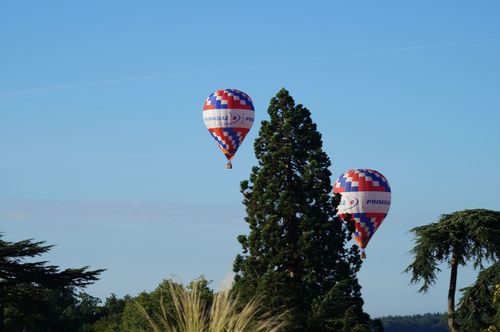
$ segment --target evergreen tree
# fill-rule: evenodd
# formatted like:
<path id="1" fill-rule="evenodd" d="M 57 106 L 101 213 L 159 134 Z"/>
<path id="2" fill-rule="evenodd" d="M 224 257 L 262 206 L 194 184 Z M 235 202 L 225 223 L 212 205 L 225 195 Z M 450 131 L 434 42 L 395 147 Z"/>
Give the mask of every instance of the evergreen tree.
<path id="1" fill-rule="evenodd" d="M 87 286 L 97 280 L 99 275 L 103 270 L 88 271 L 88 267 L 60 270 L 58 266 L 49 265 L 44 261 L 35 262 L 32 259 L 45 253 L 50 250 L 52 246 L 44 245 L 44 242 L 36 242 L 32 240 L 25 240 L 17 242 L 10 242 L 0 239 L 0 332 L 4 332 L 4 316 L 6 308 L 17 315 L 31 317 L 38 314 L 43 316 L 48 306 L 47 290 L 51 289 L 55 290 L 60 289 L 63 293 L 68 289 L 73 289 Z M 72 298 L 72 291 L 65 294 Z"/>
<path id="2" fill-rule="evenodd" d="M 500 262 L 498 261 L 491 266 L 483 270 L 479 273 L 476 281 L 473 285 L 462 290 L 463 294 L 456 312 L 456 317 L 462 331 L 482 331 L 491 326 L 496 326 L 500 331 Z"/>
<path id="3" fill-rule="evenodd" d="M 412 232 L 416 235 L 416 244 L 412 251 L 415 260 L 407 267 L 406 271 L 412 274 L 411 282 L 415 283 L 423 282 L 419 292 L 427 292 L 437 279 L 437 274 L 440 270 L 438 266 L 439 262 L 448 262 L 450 269 L 450 279 L 448 295 L 448 324 L 451 331 L 455 332 L 460 330 L 459 323 L 456 319 L 455 306 L 455 297 L 458 266 L 473 262 L 474 268 L 483 268 L 483 263 L 488 261 L 497 262 L 500 255 L 500 211 L 495 211 L 483 209 L 471 209 L 443 215 L 438 222 L 413 228 Z M 479 275 L 478 284 L 487 288 L 480 292 L 477 287 L 465 292 L 465 298 L 463 303 L 465 311 L 472 309 L 475 304 L 488 302 L 492 298 L 493 290 L 493 285 L 489 285 L 483 280 L 486 271 Z M 480 313 L 486 310 L 485 308 L 474 308 L 477 319 Z M 470 295 L 481 295 L 482 299 L 472 299 Z M 487 275 L 493 276 L 495 271 L 493 267 Z M 470 316 L 462 311 L 462 319 Z M 484 300 L 484 293 L 488 298 Z"/>
<path id="4" fill-rule="evenodd" d="M 243 248 L 243 254 L 237 256 L 234 264 L 235 278 L 234 290 L 245 301 L 256 295 L 263 297 L 265 311 L 288 311 L 288 331 L 369 331 L 370 322 L 369 317 L 362 309 L 363 303 L 356 275 L 361 265 L 358 248 L 354 246 L 346 250 L 346 242 L 351 238 L 352 224 L 347 231 L 345 224 L 334 216 L 339 197 L 331 198 L 330 160 L 322 148 L 321 136 L 311 118 L 309 109 L 296 104 L 286 89 L 282 89 L 271 101 L 268 111 L 271 119 L 263 122 L 254 147 L 258 163 L 252 170 L 249 180 L 240 183 L 247 214 L 245 219 L 250 228 L 250 234 L 237 237 Z"/>

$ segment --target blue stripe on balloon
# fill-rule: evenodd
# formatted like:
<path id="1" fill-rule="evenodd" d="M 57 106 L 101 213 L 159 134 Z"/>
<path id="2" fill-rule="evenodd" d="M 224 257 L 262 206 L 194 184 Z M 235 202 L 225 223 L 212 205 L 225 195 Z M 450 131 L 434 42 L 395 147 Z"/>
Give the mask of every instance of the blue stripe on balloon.
<path id="1" fill-rule="evenodd" d="M 209 131 L 212 136 L 218 145 L 223 149 L 228 149 L 227 145 L 221 140 L 218 137 L 218 136 L 210 131 Z"/>
<path id="2" fill-rule="evenodd" d="M 239 145 L 241 144 L 240 139 L 236 132 L 232 129 L 234 128 L 223 128 L 223 132 L 227 133 L 229 137 L 233 140 L 235 146 L 235 150 L 238 149 Z"/>
<path id="3" fill-rule="evenodd" d="M 369 230 L 369 234 L 372 235 L 375 233 L 374 224 L 369 216 L 368 218 L 365 213 L 355 213 L 352 215 L 356 218 L 359 218 L 361 223 L 362 222 L 365 223 Z"/>
<path id="4" fill-rule="evenodd" d="M 376 173 L 372 171 L 368 170 L 368 174 L 373 180 L 378 182 L 380 186 L 384 188 L 386 192 L 391 192 L 390 188 L 387 181 L 388 180 L 384 181 L 384 179 Z"/>

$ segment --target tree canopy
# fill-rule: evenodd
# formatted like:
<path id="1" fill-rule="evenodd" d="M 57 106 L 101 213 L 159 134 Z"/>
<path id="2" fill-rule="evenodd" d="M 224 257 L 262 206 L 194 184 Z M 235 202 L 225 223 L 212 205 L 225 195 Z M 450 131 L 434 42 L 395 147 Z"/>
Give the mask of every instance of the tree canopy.
<path id="1" fill-rule="evenodd" d="M 474 310 L 474 303 L 478 302 L 491 301 L 493 292 L 490 284 L 487 291 L 481 287 L 487 285 L 483 275 L 490 275 L 492 271 L 497 271 L 496 263 L 490 270 L 483 270 L 479 276 L 477 287 L 473 287 L 465 292 L 466 298 L 461 304 L 465 306 L 461 312 L 462 322 L 455 319 L 455 299 L 456 283 L 458 266 L 470 263 L 476 268 L 483 269 L 486 262 L 497 262 L 500 252 L 500 212 L 483 209 L 473 209 L 442 215 L 438 222 L 414 228 L 412 232 L 416 234 L 416 244 L 412 251 L 415 260 L 405 269 L 412 275 L 411 282 L 416 283 L 422 282 L 419 292 L 427 292 L 437 279 L 437 274 L 440 270 L 439 263 L 448 262 L 451 272 L 448 299 L 448 321 L 451 331 L 457 331 L 460 324 L 467 324 L 466 320 L 472 317 L 479 318 L 478 314 L 471 315 L 465 313 L 466 308 Z M 481 299 L 473 297 L 481 295 Z"/>
<path id="2" fill-rule="evenodd" d="M 50 301 L 49 290 L 56 290 L 72 293 L 75 289 L 84 287 L 96 281 L 98 277 L 104 270 L 89 270 L 88 267 L 61 269 L 54 265 L 48 265 L 46 261 L 33 261 L 33 259 L 49 251 L 53 247 L 42 242 L 29 239 L 16 242 L 3 241 L 0 234 L 0 332 L 4 332 L 4 316 L 6 309 L 11 315 L 30 317 L 23 320 L 27 324 L 38 314 L 45 316 L 43 312 L 50 308 L 47 301 Z"/>
<path id="3" fill-rule="evenodd" d="M 481 271 L 475 283 L 469 287 L 463 289 L 463 295 L 459 303 L 459 306 L 456 312 L 456 316 L 459 326 L 466 331 L 479 331 L 490 326 L 495 326 L 500 329 L 500 262 L 496 262 L 491 266 Z"/>
<path id="4" fill-rule="evenodd" d="M 270 119 L 263 121 L 254 146 L 258 164 L 252 168 L 249 180 L 240 183 L 247 214 L 245 220 L 250 228 L 250 234 L 237 237 L 244 252 L 236 258 L 233 269 L 236 273 L 234 290 L 246 299 L 258 295 L 264 298 L 263 310 L 289 310 L 288 331 L 360 331 L 369 330 L 370 318 L 362 309 L 363 303 L 356 275 L 361 265 L 357 246 L 346 248 L 351 235 L 345 225 L 335 216 L 338 198 L 331 198 L 330 160 L 322 148 L 322 139 L 308 109 L 295 103 L 287 90 L 283 89 L 271 100 L 268 110 Z"/>

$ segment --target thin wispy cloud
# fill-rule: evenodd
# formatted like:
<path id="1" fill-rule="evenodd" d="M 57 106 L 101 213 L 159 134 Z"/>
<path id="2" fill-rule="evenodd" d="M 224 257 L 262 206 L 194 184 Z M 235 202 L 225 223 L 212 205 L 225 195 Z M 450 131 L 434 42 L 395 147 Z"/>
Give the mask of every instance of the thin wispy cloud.
<path id="1" fill-rule="evenodd" d="M 434 43 L 418 45 L 401 47 L 397 47 L 377 50 L 368 50 L 364 51 L 348 52 L 340 55 L 354 55 L 359 56 L 376 54 L 395 53 L 412 51 L 426 49 L 440 48 L 456 46 L 467 45 L 476 43 L 481 42 L 490 41 L 494 41 L 499 39 L 499 37 L 489 37 L 491 38 L 474 39 L 470 40 L 466 40 L 451 42 L 446 42 Z"/>
<path id="2" fill-rule="evenodd" d="M 194 205 L 182 206 L 165 203 L 137 202 L 136 201 L 128 202 L 124 201 L 114 202 L 107 201 L 99 202 L 66 201 L 45 199 L 16 199 L 0 198 L 0 220 L 4 222 L 17 223 L 45 223 L 65 225 L 74 224 L 91 224 L 102 228 L 125 227 L 131 228 L 138 226 L 158 224 L 181 225 L 186 229 L 195 230 L 204 230 L 226 228 L 232 225 L 239 226 L 233 222 L 243 218 L 241 207 L 224 208 L 225 213 L 221 215 L 221 207 L 210 208 Z"/>
<path id="3" fill-rule="evenodd" d="M 66 84 L 54 85 L 40 87 L 22 90 L 9 91 L 0 93 L 0 98 L 12 96 L 23 95 L 29 95 L 42 93 L 65 89 L 67 89 L 105 85 L 115 84 L 128 82 L 135 81 L 140 81 L 157 79 L 164 78 L 171 75 L 163 74 L 165 75 L 153 75 L 111 79 L 90 81 L 84 82 Z"/>
<path id="4" fill-rule="evenodd" d="M 146 75 L 121 78 L 116 78 L 83 82 L 64 84 L 52 85 L 19 90 L 0 92 L 0 98 L 23 95 L 31 95 L 38 94 L 60 90 L 87 87 L 118 84 L 135 81 L 142 81 L 166 78 L 175 75 L 173 74 L 160 74 L 158 75 Z M 443 42 L 427 44 L 390 48 L 373 50 L 345 52 L 329 55 L 329 56 L 362 56 L 380 54 L 385 54 L 414 51 L 418 50 L 448 47 L 458 46 L 472 44 L 480 42 L 493 41 L 497 41 L 500 37 L 494 37 L 448 42 Z M 179 73 L 174 74 L 179 76 Z M 284 65 L 286 62 L 282 62 Z"/>

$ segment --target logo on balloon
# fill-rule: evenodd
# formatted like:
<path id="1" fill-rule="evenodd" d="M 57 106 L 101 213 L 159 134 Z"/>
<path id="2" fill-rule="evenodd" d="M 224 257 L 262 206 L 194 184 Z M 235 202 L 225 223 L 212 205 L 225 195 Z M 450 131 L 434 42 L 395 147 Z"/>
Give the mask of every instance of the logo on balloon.
<path id="1" fill-rule="evenodd" d="M 240 121 L 241 117 L 240 115 L 236 113 L 231 113 L 230 111 L 229 116 L 229 123 L 231 124 L 238 123 Z"/>
<path id="2" fill-rule="evenodd" d="M 342 199 L 340 205 L 342 205 L 345 210 L 351 209 L 358 205 L 359 204 L 359 200 L 357 198 L 351 197 L 346 197 Z"/>

